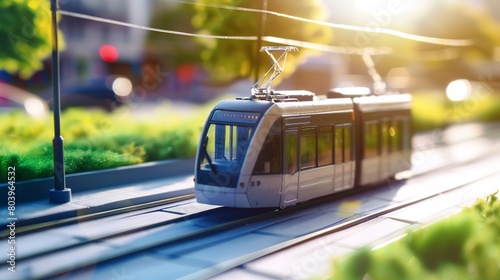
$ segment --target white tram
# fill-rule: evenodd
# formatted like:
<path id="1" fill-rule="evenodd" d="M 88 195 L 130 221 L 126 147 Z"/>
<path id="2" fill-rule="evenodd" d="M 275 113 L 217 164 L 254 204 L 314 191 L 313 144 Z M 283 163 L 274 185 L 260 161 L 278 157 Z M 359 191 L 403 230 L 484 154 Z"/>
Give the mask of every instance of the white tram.
<path id="1" fill-rule="evenodd" d="M 325 195 L 381 182 L 411 168 L 411 146 L 412 132 L 410 123 L 411 98 L 410 94 L 367 95 L 351 94 L 336 90 L 330 91 L 326 97 L 320 99 L 307 91 L 265 91 L 258 89 L 251 98 L 220 101 L 210 113 L 202 133 L 195 166 L 195 193 L 197 201 L 201 203 L 245 208 L 268 207 L 286 207 Z"/>

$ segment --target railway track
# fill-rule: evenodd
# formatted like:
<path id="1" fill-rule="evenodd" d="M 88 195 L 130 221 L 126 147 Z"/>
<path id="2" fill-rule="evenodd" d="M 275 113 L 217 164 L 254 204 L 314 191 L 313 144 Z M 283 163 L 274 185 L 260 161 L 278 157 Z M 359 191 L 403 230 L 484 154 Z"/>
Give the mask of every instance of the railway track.
<path id="1" fill-rule="evenodd" d="M 151 253 L 167 263 L 165 270 L 170 266 L 179 267 L 186 261 L 192 269 L 178 269 L 172 277 L 206 278 L 251 261 L 318 237 L 350 228 L 380 216 L 448 192 L 461 188 L 498 172 L 494 167 L 499 165 L 490 164 L 488 168 L 484 168 L 475 176 L 429 192 L 422 196 L 399 201 L 385 200 L 373 193 L 382 190 L 390 191 L 401 186 L 394 185 L 388 188 L 372 190 L 367 193 L 354 195 L 350 192 L 342 195 L 350 200 L 373 198 L 376 203 L 369 199 L 364 202 L 365 208 L 355 213 L 344 213 L 341 209 L 342 200 L 325 197 L 303 205 L 278 211 L 271 209 L 251 210 L 216 207 L 197 204 L 191 201 L 166 201 L 124 209 L 119 209 L 98 215 L 58 221 L 51 224 L 27 227 L 17 237 L 18 250 L 17 261 L 20 267 L 14 278 L 12 274 L 2 275 L 8 272 L 5 265 L 0 267 L 0 279 L 44 278 L 72 275 L 79 276 L 99 267 L 127 267 L 127 263 L 137 257 L 151 258 Z M 236 251 L 231 254 L 225 254 L 227 258 L 224 262 L 220 260 L 213 263 L 189 260 L 189 255 L 203 254 L 216 257 L 218 253 Z M 252 248 L 230 249 L 244 239 L 253 240 L 261 240 Z M 464 166 L 442 167 L 441 173 L 446 173 L 456 169 L 472 168 L 477 163 L 469 159 Z M 309 227 L 299 229 L 294 233 L 278 234 L 277 228 L 291 228 L 299 223 Z M 499 155 L 489 155 L 489 159 L 494 162 Z M 425 178 L 423 172 L 414 177 Z M 2 257 L 2 264 L 6 264 L 6 258 Z"/>
<path id="2" fill-rule="evenodd" d="M 472 129 L 472 133 L 462 134 L 453 131 L 461 128 L 455 128 L 450 132 L 439 129 L 423 135 L 415 136 L 416 140 L 414 145 L 414 149 L 417 159 L 417 163 L 411 175 L 414 177 L 431 172 L 435 172 L 454 164 L 461 164 L 466 161 L 480 158 L 490 152 L 485 149 L 467 157 L 456 159 L 452 162 L 445 161 L 429 157 L 435 154 L 437 150 L 450 148 L 451 145 L 456 146 L 456 150 L 460 150 L 462 146 L 468 143 L 481 141 L 482 138 L 487 137 L 494 139 L 500 138 L 500 124 L 481 125 L 481 129 Z M 153 211 L 157 208 L 159 209 L 169 204 L 191 199 L 194 199 L 194 194 L 189 194 L 176 197 L 156 200 L 108 210 L 85 214 L 80 213 L 76 216 L 48 221 L 36 219 L 32 219 L 24 221 L 18 221 L 17 224 L 16 232 L 20 234 L 48 229 L 58 226 L 102 218 L 115 215 L 126 214 L 134 215 L 143 211 Z M 8 234 L 7 230 L 0 231 L 0 238 L 5 238 Z M 477 142 L 476 147 L 482 144 Z M 468 126 L 474 126 L 473 123 Z"/>
<path id="3" fill-rule="evenodd" d="M 122 214 L 129 215 L 136 215 L 145 212 L 155 211 L 157 209 L 162 208 L 166 205 L 195 198 L 193 193 L 172 198 L 161 199 L 154 201 L 118 208 L 110 210 L 106 210 L 94 213 L 84 214 L 73 217 L 58 219 L 55 220 L 37 223 L 31 220 L 25 221 L 19 221 L 15 232 L 21 234 L 30 233 L 47 229 L 55 228 L 55 227 L 103 218 Z M 5 230 L 0 234 L 0 238 L 4 238 L 9 234 Z"/>

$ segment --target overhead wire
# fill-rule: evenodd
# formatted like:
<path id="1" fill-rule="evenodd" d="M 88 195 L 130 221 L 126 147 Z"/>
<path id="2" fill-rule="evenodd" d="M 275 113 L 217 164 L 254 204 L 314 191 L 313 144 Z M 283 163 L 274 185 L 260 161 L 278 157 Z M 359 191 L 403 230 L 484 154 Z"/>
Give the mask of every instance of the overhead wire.
<path id="1" fill-rule="evenodd" d="M 212 35 L 186 32 L 164 29 L 150 27 L 142 25 L 135 24 L 122 21 L 114 20 L 91 15 L 74 12 L 59 9 L 58 12 L 60 14 L 71 17 L 84 19 L 92 21 L 107 23 L 116 25 L 123 26 L 157 32 L 176 35 L 192 37 L 211 39 L 221 39 L 244 40 L 257 40 L 257 36 L 234 36 Z"/>
<path id="2" fill-rule="evenodd" d="M 96 16 L 63 10 L 58 10 L 59 14 L 66 16 L 100 22 L 140 29 L 150 31 L 175 35 L 209 39 L 239 40 L 248 41 L 254 41 L 258 40 L 258 36 L 236 36 L 214 35 L 194 33 L 150 27 L 127 22 L 109 19 Z M 392 49 L 388 47 L 374 48 L 358 48 L 345 46 L 341 47 L 314 43 L 272 36 L 264 36 L 260 39 L 265 42 L 288 45 L 320 51 L 338 53 L 362 55 L 368 53 L 372 55 L 377 55 L 388 54 L 392 52 Z"/>
<path id="3" fill-rule="evenodd" d="M 312 23 L 333 28 L 363 32 L 387 34 L 415 41 L 448 46 L 467 46 L 472 45 L 472 41 L 465 39 L 450 39 L 424 36 L 420 35 L 407 33 L 393 29 L 381 28 L 371 28 L 314 20 L 272 11 L 252 8 L 240 7 L 211 3 L 196 3 L 191 1 L 179 0 L 163 0 L 165 1 L 183 4 L 204 6 L 214 8 L 256 13 L 263 13 L 298 21 Z M 125 22 L 86 14 L 59 9 L 58 13 L 65 16 L 84 19 L 99 22 L 156 32 L 181 36 L 209 39 L 238 40 L 247 41 L 257 41 L 259 36 L 237 36 L 215 35 L 186 32 L 174 30 L 157 28 Z M 392 49 L 388 47 L 369 47 L 361 48 L 349 46 L 334 46 L 272 36 L 262 36 L 261 40 L 265 42 L 288 45 L 319 51 L 345 54 L 366 55 L 382 55 L 391 53 Z"/>
<path id="4" fill-rule="evenodd" d="M 473 44 L 473 41 L 468 39 L 451 39 L 435 37 L 432 37 L 409 33 L 387 28 L 381 28 L 365 27 L 321 21 L 285 14 L 274 11 L 251 8 L 243 7 L 236 7 L 228 5 L 211 3 L 199 3 L 183 0 L 165 0 L 163 1 L 185 4 L 230 10 L 257 13 L 263 13 L 293 20 L 312 23 L 333 28 L 370 33 L 377 33 L 386 34 L 415 41 L 433 44 L 449 46 L 469 46 Z"/>

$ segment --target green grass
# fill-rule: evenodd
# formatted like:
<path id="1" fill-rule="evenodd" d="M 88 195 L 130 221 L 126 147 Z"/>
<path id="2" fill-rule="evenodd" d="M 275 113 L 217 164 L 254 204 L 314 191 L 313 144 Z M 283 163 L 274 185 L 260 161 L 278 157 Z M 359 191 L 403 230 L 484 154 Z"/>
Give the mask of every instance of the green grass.
<path id="1" fill-rule="evenodd" d="M 123 107 L 112 113 L 95 110 L 81 109 L 74 109 L 63 112 L 61 119 L 61 132 L 64 139 L 65 169 L 67 174 L 88 171 L 104 169 L 159 160 L 194 157 L 200 132 L 207 116 L 214 104 L 193 107 L 181 104 L 164 103 L 152 107 L 148 110 Z M 20 181 L 53 176 L 53 157 L 52 153 L 53 123 L 52 116 L 42 119 L 33 119 L 19 110 L 8 114 L 0 116 L 0 170 L 7 170 L 8 166 L 16 166 L 16 180 Z M 0 182 L 7 182 L 7 172 L 0 172 Z"/>
<path id="2" fill-rule="evenodd" d="M 369 279 L 374 280 L 381 279 L 385 280 L 390 279 L 456 279 L 489 280 L 500 279 L 500 201 L 495 193 L 485 199 L 479 200 L 471 207 L 466 209 L 460 213 L 419 230 L 410 232 L 403 238 L 377 250 L 361 249 L 343 259 L 333 261 L 333 274 L 330 279 Z"/>

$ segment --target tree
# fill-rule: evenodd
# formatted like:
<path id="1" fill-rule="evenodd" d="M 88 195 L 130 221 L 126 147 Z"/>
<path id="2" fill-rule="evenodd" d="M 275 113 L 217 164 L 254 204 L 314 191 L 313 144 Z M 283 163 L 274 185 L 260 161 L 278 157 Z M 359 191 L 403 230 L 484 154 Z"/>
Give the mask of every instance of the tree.
<path id="1" fill-rule="evenodd" d="M 50 0 L 41 1 L 19 0 L 2 0 L 0 3 L 0 10 L 2 15 L 0 18 L 0 38 L 4 38 L 0 46 L 0 68 L 5 70 L 12 74 L 19 73 L 20 77 L 27 79 L 36 71 L 42 68 L 42 60 L 50 54 L 51 50 L 51 25 Z"/>
<path id="2" fill-rule="evenodd" d="M 494 20 L 489 12 L 485 10 L 461 3 L 447 2 L 443 2 L 435 1 L 429 8 L 427 15 L 431 20 L 422 19 L 416 24 L 417 28 L 417 33 L 434 37 L 446 38 L 467 39 L 471 41 L 473 45 L 467 46 L 449 48 L 451 47 L 418 43 L 417 48 L 420 54 L 416 59 L 419 61 L 432 76 L 446 83 L 451 80 L 460 78 L 477 79 L 478 75 L 475 71 L 472 66 L 480 62 L 489 61 L 493 60 L 495 48 L 500 45 L 500 35 L 498 32 L 500 25 Z"/>
<path id="3" fill-rule="evenodd" d="M 234 79 L 252 77 L 258 64 L 259 76 L 267 71 L 271 65 L 265 53 L 257 55 L 258 41 L 201 39 L 199 41 L 206 48 L 201 52 L 201 57 L 213 76 L 226 81 Z M 197 29 L 200 34 L 204 34 L 228 36 L 258 36 L 260 31 L 261 13 L 234 10 L 213 6 L 218 4 L 245 8 L 262 9 L 262 1 L 246 0 L 197 0 L 195 7 L 196 13 L 191 22 Z M 332 29 L 317 24 L 298 21 L 266 13 L 262 35 L 278 37 L 322 44 L 330 44 L 332 37 Z M 309 19 L 324 20 L 326 16 L 324 8 L 319 0 L 310 1 L 290 0 L 268 0 L 267 10 Z M 283 77 L 290 75 L 295 69 L 300 61 L 313 51 L 301 48 L 298 52 L 291 52 L 288 57 Z M 263 45 L 277 45 L 264 42 Z"/>
<path id="4" fill-rule="evenodd" d="M 500 35 L 498 32 L 500 26 L 491 16 L 486 10 L 474 8 L 469 5 L 458 3 L 441 2 L 437 1 L 429 9 L 428 16 L 435 20 L 427 20 L 422 18 L 417 24 L 417 31 L 427 36 L 446 38 L 469 39 L 474 43 L 470 46 L 462 47 L 459 51 L 464 58 L 473 60 L 492 59 L 494 48 L 500 44 Z M 426 44 L 428 45 L 421 44 L 420 49 L 423 51 L 430 51 L 441 50 L 446 47 Z"/>
<path id="5" fill-rule="evenodd" d="M 200 63 L 200 59 L 199 54 L 201 50 L 201 46 L 192 40 L 192 37 L 187 37 L 156 32 L 148 32 L 146 42 L 147 54 L 152 59 L 160 61 L 169 67 L 174 69 L 183 64 L 196 64 Z M 156 5 L 150 20 L 149 26 L 160 29 L 173 30 L 190 33 L 196 33 L 195 29 L 191 24 L 191 19 L 194 15 L 194 11 L 193 6 L 174 2 L 161 2 Z"/>
<path id="6" fill-rule="evenodd" d="M 364 14 L 354 12 L 355 7 L 343 12 L 350 13 L 351 24 L 363 27 L 364 31 L 356 31 L 338 29 L 334 30 L 335 39 L 334 44 L 342 46 L 363 47 L 391 47 L 392 54 L 375 57 L 376 67 L 382 75 L 395 67 L 405 67 L 412 65 L 434 78 L 444 74 L 452 78 L 469 78 L 473 74 L 469 66 L 475 62 L 492 60 L 495 47 L 500 45 L 500 26 L 494 20 L 489 12 L 461 1 L 421 1 L 412 3 L 399 3 L 398 8 L 392 13 L 389 4 L 372 9 L 367 8 Z M 424 36 L 447 39 L 466 39 L 473 43 L 469 46 L 452 46 L 446 45 L 446 40 L 442 40 L 443 45 L 420 42 L 385 34 L 371 32 L 379 28 L 385 28 Z M 353 56 L 350 65 L 358 69 L 365 67 L 359 58 Z"/>

